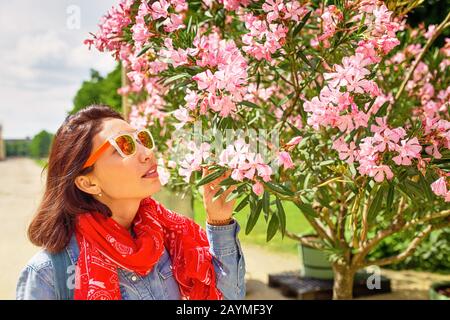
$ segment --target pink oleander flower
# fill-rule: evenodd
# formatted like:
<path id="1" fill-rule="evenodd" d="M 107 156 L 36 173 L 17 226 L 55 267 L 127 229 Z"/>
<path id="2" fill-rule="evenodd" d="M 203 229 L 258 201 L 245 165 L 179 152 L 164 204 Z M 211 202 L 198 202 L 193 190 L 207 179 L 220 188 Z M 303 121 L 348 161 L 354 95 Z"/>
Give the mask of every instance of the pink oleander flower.
<path id="1" fill-rule="evenodd" d="M 440 178 L 431 184 L 431 188 L 434 193 L 438 196 L 446 196 L 448 192 L 446 182 L 445 177 L 442 177 Z"/>
<path id="2" fill-rule="evenodd" d="M 297 22 L 301 20 L 303 17 L 308 11 L 309 10 L 305 7 L 307 6 L 303 6 L 297 1 L 290 1 L 285 4 L 286 12 L 284 16 L 284 19 L 290 19 Z"/>
<path id="3" fill-rule="evenodd" d="M 227 166 L 231 168 L 235 169 L 239 168 L 242 164 L 244 164 L 247 158 L 247 155 L 249 151 L 249 145 L 242 139 L 238 139 L 231 145 L 227 146 L 227 148 L 220 153 L 219 158 L 219 164 L 223 166 Z M 236 172 L 235 174 L 236 176 L 242 172 Z M 242 177 L 239 181 L 241 181 L 243 177 L 243 174 Z M 237 180 L 239 179 L 234 179 Z"/>
<path id="4" fill-rule="evenodd" d="M 179 29 L 183 29 L 186 27 L 183 23 L 183 16 L 180 14 L 174 14 L 172 13 L 165 21 L 164 19 L 163 25 L 165 26 L 164 29 L 167 32 L 171 32 L 175 31 Z"/>
<path id="5" fill-rule="evenodd" d="M 398 165 L 411 165 L 411 158 L 420 158 L 420 152 L 422 149 L 416 137 L 412 139 L 406 140 L 402 140 L 401 142 L 401 146 L 397 146 L 397 150 L 395 151 L 399 152 L 399 155 L 394 157 L 393 158 L 392 160 Z"/>
<path id="6" fill-rule="evenodd" d="M 374 137 L 374 141 L 377 145 L 376 144 L 376 149 L 380 152 L 384 152 L 387 146 L 391 152 L 396 150 L 398 141 L 403 138 L 406 134 L 406 132 L 403 128 L 399 127 L 400 128 L 390 129 L 385 129 L 383 133 L 384 134 L 375 133 Z"/>
<path id="7" fill-rule="evenodd" d="M 280 12 L 284 12 L 285 10 L 285 6 L 283 0 L 266 0 L 264 4 L 262 5 L 262 9 L 267 13 L 268 13 L 266 18 L 268 22 L 271 22 L 279 18 Z"/>
<path id="8" fill-rule="evenodd" d="M 200 99 L 196 91 L 190 90 L 189 88 L 187 89 L 186 90 L 186 94 L 184 98 L 184 99 L 186 102 L 186 107 L 190 110 L 194 110 L 197 106 L 198 102 Z"/>
<path id="9" fill-rule="evenodd" d="M 137 17 L 136 22 L 136 24 L 131 28 L 133 40 L 135 41 L 135 44 L 138 49 L 142 47 L 146 41 L 150 38 L 151 34 L 148 30 L 148 28 L 145 23 L 144 19 L 142 18 Z"/>
<path id="10" fill-rule="evenodd" d="M 215 93 L 215 92 L 217 85 L 217 81 L 210 69 L 207 70 L 194 76 L 192 79 L 196 81 L 199 89 L 201 90 L 205 90 L 211 93 Z"/>
<path id="11" fill-rule="evenodd" d="M 187 4 L 186 0 L 170 0 L 171 5 L 174 7 L 175 12 L 180 13 L 178 12 L 186 11 L 188 8 L 188 2 Z"/>
<path id="12" fill-rule="evenodd" d="M 426 147 L 425 148 L 425 152 L 430 155 L 431 155 L 437 159 L 438 159 L 442 158 L 442 154 L 439 151 L 439 144 L 438 142 L 433 140 L 431 145 Z"/>
<path id="13" fill-rule="evenodd" d="M 179 172 L 180 176 L 184 177 L 184 181 L 188 183 L 192 174 L 192 172 L 201 170 L 201 166 L 202 162 L 207 160 L 210 155 L 210 146 L 207 142 L 202 143 L 198 148 L 195 143 L 196 142 L 190 141 L 188 144 L 188 149 L 194 152 L 187 154 L 180 164 Z"/>
<path id="14" fill-rule="evenodd" d="M 303 137 L 299 136 L 297 136 L 293 138 L 288 142 L 284 146 L 287 151 L 292 151 L 295 147 L 297 145 L 302 141 Z"/>
<path id="15" fill-rule="evenodd" d="M 168 15 L 168 9 L 170 5 L 166 0 L 161 0 L 153 3 L 151 6 L 152 11 L 151 12 L 152 18 L 155 20 L 161 18 L 161 17 L 166 18 Z"/>
<path id="16" fill-rule="evenodd" d="M 340 138 L 334 141 L 332 147 L 334 149 L 339 152 L 339 159 L 345 161 L 350 164 L 354 162 L 356 153 L 357 152 L 355 143 L 352 141 L 349 146 L 345 141 L 343 137 L 340 137 Z"/>
<path id="17" fill-rule="evenodd" d="M 389 166 L 385 165 L 375 165 L 377 166 L 373 166 L 369 175 L 369 176 L 374 177 L 375 181 L 377 182 L 381 182 L 386 178 L 387 180 L 391 180 L 393 178 L 393 174 Z"/>
<path id="18" fill-rule="evenodd" d="M 294 167 L 294 164 L 289 153 L 285 151 L 283 151 L 278 153 L 278 163 L 279 165 L 283 165 L 285 169 L 289 169 Z"/>
<path id="19" fill-rule="evenodd" d="M 169 182 L 170 178 L 170 172 L 164 167 L 164 163 L 162 159 L 160 158 L 158 161 L 157 171 L 158 175 L 161 185 L 165 185 Z"/>
<path id="20" fill-rule="evenodd" d="M 253 183 L 252 189 L 254 193 L 258 196 L 262 195 L 264 192 L 264 187 L 262 183 L 258 181 L 254 185 Z"/>
<path id="21" fill-rule="evenodd" d="M 435 31 L 437 26 L 432 24 L 430 26 L 429 24 L 427 31 L 424 35 L 424 36 L 427 40 L 431 38 L 433 35 Z"/>
<path id="22" fill-rule="evenodd" d="M 174 117 L 181 122 L 177 124 L 175 124 L 175 127 L 177 130 L 184 126 L 185 124 L 186 123 L 193 120 L 193 118 L 189 116 L 189 111 L 185 108 L 181 107 L 174 112 Z"/>
<path id="23" fill-rule="evenodd" d="M 382 134 L 384 131 L 384 130 L 388 129 L 387 122 L 387 117 L 376 117 L 375 120 L 377 124 L 378 125 L 372 124 L 370 130 L 372 131 L 370 132 Z"/>
<path id="24" fill-rule="evenodd" d="M 240 168 L 240 170 L 245 171 L 244 176 L 248 179 L 253 180 L 255 174 L 259 175 L 265 182 L 270 181 L 272 172 L 271 168 L 266 164 L 264 163 L 261 155 L 257 153 L 249 153 L 247 156 L 247 162 L 243 164 Z"/>

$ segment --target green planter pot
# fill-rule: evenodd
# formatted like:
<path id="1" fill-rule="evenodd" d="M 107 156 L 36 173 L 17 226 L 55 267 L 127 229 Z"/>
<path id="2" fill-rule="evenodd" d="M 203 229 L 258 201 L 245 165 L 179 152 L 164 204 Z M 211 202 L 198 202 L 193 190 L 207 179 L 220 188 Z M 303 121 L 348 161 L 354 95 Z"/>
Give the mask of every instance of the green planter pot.
<path id="1" fill-rule="evenodd" d="M 450 300 L 450 297 L 442 294 L 438 292 L 439 290 L 439 288 L 444 287 L 450 292 L 450 281 L 446 281 L 448 282 L 437 282 L 432 284 L 429 290 L 429 296 L 430 300 Z"/>
<path id="2" fill-rule="evenodd" d="M 327 254 L 317 249 L 312 248 L 299 243 L 298 246 L 300 261 L 300 275 L 303 277 L 313 278 L 320 279 L 328 279 L 330 280 L 334 278 L 331 263 L 328 261 Z"/>

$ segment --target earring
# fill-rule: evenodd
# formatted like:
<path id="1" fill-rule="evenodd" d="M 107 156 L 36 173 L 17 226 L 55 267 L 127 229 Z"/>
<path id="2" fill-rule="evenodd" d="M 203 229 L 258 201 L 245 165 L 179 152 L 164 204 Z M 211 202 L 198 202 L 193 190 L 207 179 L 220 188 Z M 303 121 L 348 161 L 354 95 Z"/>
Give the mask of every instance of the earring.
<path id="1" fill-rule="evenodd" d="M 102 195 L 102 193 L 99 193 L 98 196 L 101 197 Z"/>

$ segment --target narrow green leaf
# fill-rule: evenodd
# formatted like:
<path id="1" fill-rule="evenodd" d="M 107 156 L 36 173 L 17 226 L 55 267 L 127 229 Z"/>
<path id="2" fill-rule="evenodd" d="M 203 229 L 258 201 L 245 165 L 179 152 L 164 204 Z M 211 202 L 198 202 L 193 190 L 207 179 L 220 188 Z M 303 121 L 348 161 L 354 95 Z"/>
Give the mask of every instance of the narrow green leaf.
<path id="1" fill-rule="evenodd" d="M 196 186 L 199 187 L 203 185 L 211 182 L 220 177 L 226 170 L 225 168 L 221 168 L 216 171 L 206 176 L 199 181 Z"/>
<path id="2" fill-rule="evenodd" d="M 189 74 L 185 73 L 180 73 L 182 74 L 178 74 L 173 76 L 166 79 L 165 78 L 164 84 L 167 85 L 177 80 L 187 77 L 192 77 Z"/>
<path id="3" fill-rule="evenodd" d="M 304 16 L 300 22 L 295 28 L 292 34 L 293 37 L 295 37 L 301 30 L 304 26 L 311 15 L 312 14 L 312 10 L 311 10 Z"/>
<path id="4" fill-rule="evenodd" d="M 385 190 L 384 185 L 381 185 L 376 192 L 376 194 L 372 201 L 368 210 L 368 220 L 369 222 L 373 221 L 376 216 L 377 213 L 379 213 L 383 201 L 384 195 Z"/>
<path id="5" fill-rule="evenodd" d="M 278 217 L 277 214 L 273 213 L 269 223 L 267 231 L 266 240 L 268 242 L 274 237 L 278 229 L 279 223 Z"/>
<path id="6" fill-rule="evenodd" d="M 150 44 L 145 46 L 144 46 L 140 52 L 138 53 L 137 57 L 139 57 L 146 53 L 152 46 L 152 44 Z"/>
<path id="7" fill-rule="evenodd" d="M 270 182 L 264 182 L 267 187 L 275 192 L 280 194 L 289 196 L 293 196 L 294 194 L 293 192 L 286 188 L 281 187 L 280 185 L 274 184 Z"/>
<path id="8" fill-rule="evenodd" d="M 269 215 L 270 200 L 270 196 L 269 192 L 265 191 L 264 191 L 262 199 L 263 203 L 263 207 L 264 217 L 267 223 Z"/>
<path id="9" fill-rule="evenodd" d="M 285 235 L 286 225 L 286 215 L 281 201 L 277 197 L 276 199 L 277 213 L 280 227 L 281 227 L 282 237 L 283 239 Z"/>
<path id="10" fill-rule="evenodd" d="M 297 50 L 297 54 L 310 68 L 314 69 L 314 67 L 308 59 L 303 53 L 304 52 L 298 51 Z"/>
<path id="11" fill-rule="evenodd" d="M 300 209 L 302 213 L 310 217 L 314 217 L 313 218 L 317 217 L 317 214 L 311 205 L 307 203 L 301 203 L 295 202 L 296 206 Z"/>
<path id="12" fill-rule="evenodd" d="M 249 202 L 249 195 L 248 195 L 242 199 L 239 203 L 234 210 L 236 212 L 238 212 L 242 210 Z"/>
<path id="13" fill-rule="evenodd" d="M 225 200 L 225 202 L 227 202 L 231 201 L 236 198 L 239 197 L 240 193 L 236 190 L 235 190 L 229 194 Z"/>
<path id="14" fill-rule="evenodd" d="M 223 188 L 223 187 L 219 189 L 215 194 L 212 200 L 215 201 L 225 192 L 226 188 Z"/>
<path id="15" fill-rule="evenodd" d="M 245 233 L 247 235 L 251 232 L 255 225 L 260 215 L 262 207 L 262 200 L 258 200 L 257 204 L 251 212 L 247 222 Z"/>
<path id="16" fill-rule="evenodd" d="M 251 108 L 255 108 L 257 109 L 260 107 L 254 103 L 253 103 L 249 101 L 241 101 L 239 104 L 247 106 Z"/>
<path id="17" fill-rule="evenodd" d="M 394 184 L 390 182 L 387 197 L 387 212 L 389 212 L 393 209 L 392 208 L 394 197 L 394 193 L 395 189 L 394 188 Z"/>
<path id="18" fill-rule="evenodd" d="M 430 186 L 430 184 L 426 179 L 420 172 L 419 175 L 419 183 L 421 186 L 428 200 L 429 201 L 433 201 L 434 196 Z"/>
<path id="19" fill-rule="evenodd" d="M 242 182 L 238 181 L 237 181 L 233 179 L 230 177 L 229 177 L 225 179 L 220 182 L 219 185 L 224 186 L 228 186 L 238 184 Z"/>

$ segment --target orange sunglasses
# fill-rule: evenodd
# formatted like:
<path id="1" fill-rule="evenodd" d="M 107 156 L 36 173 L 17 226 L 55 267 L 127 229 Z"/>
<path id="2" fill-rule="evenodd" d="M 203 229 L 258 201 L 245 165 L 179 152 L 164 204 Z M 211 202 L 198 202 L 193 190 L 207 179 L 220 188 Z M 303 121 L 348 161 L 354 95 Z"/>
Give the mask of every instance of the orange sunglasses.
<path id="1" fill-rule="evenodd" d="M 90 156 L 84 164 L 83 169 L 92 166 L 97 160 L 109 146 L 113 146 L 123 158 L 131 156 L 135 154 L 137 149 L 136 140 L 145 147 L 151 150 L 155 149 L 154 148 L 154 141 L 150 131 L 146 129 L 141 130 L 130 133 L 119 133 L 114 135 L 110 137 L 93 153 Z"/>

